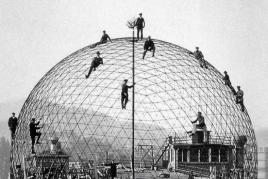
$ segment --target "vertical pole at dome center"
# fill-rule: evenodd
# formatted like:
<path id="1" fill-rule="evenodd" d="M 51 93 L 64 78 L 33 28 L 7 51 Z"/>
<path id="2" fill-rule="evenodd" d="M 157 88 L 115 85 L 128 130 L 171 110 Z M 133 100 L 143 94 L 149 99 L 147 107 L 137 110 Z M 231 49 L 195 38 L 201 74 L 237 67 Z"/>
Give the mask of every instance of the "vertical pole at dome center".
<path id="1" fill-rule="evenodd" d="M 132 42 L 132 47 L 133 45 L 132 49 L 133 51 L 132 58 L 133 56 L 132 61 L 133 59 L 132 66 L 132 74 L 133 72 L 132 76 L 133 80 L 132 78 L 133 83 L 132 94 L 132 169 L 133 177 L 131 178 L 135 179 L 134 160 L 135 162 L 134 157 L 134 144 L 135 146 L 134 139 L 134 120 L 135 98 L 135 92 L 134 94 L 135 90 L 134 91 L 135 87 L 135 63 L 134 58 L 135 60 L 134 51 L 135 53 L 134 44 L 134 29 L 133 27 Z"/>

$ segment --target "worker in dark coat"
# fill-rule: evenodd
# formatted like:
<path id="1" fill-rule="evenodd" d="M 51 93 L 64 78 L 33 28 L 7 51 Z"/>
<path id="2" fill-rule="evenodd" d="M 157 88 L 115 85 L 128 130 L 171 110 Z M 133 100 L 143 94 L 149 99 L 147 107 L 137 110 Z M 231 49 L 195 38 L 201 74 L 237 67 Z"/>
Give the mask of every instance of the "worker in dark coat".
<path id="1" fill-rule="evenodd" d="M 122 109 L 126 109 L 126 106 L 128 102 L 128 89 L 133 87 L 135 84 L 130 86 L 127 85 L 128 80 L 126 79 L 125 79 L 122 85 L 121 98 L 121 103 Z"/>
<path id="2" fill-rule="evenodd" d="M 15 138 L 16 128 L 17 130 L 18 120 L 16 116 L 15 118 L 15 113 L 13 112 L 11 117 L 9 118 L 8 123 L 9 128 L 11 132 L 11 138 L 14 139 Z"/>
<path id="3" fill-rule="evenodd" d="M 194 179 L 193 171 L 191 171 L 188 177 L 188 179 Z"/>
<path id="4" fill-rule="evenodd" d="M 137 38 L 139 41 L 139 33 L 141 33 L 141 39 L 143 39 L 143 29 L 145 26 L 145 21 L 143 17 L 142 18 L 142 13 L 139 13 L 139 16 L 136 20 L 135 25 L 137 28 Z"/>
<path id="5" fill-rule="evenodd" d="M 100 45 L 108 42 L 108 39 L 111 43 L 112 41 L 110 37 L 106 32 L 107 31 L 103 30 L 103 34 L 99 42 L 96 43 L 91 45 L 90 48 L 94 48 L 98 45 Z"/>
<path id="6" fill-rule="evenodd" d="M 39 140 L 41 136 L 41 132 L 37 131 L 38 130 L 42 128 L 38 126 L 40 123 L 40 121 L 36 122 L 35 123 L 35 118 L 32 118 L 32 119 L 29 125 L 30 131 L 30 135 L 32 143 L 32 153 L 35 153 L 34 146 L 36 144 L 40 144 Z M 37 137 L 37 140 L 35 140 L 35 137 Z"/>
<path id="7" fill-rule="evenodd" d="M 112 42 L 111 38 L 109 36 L 104 29 L 103 34 L 100 41 L 101 44 L 109 42 L 108 41 L 108 39 L 111 43 Z"/>
<path id="8" fill-rule="evenodd" d="M 225 84 L 226 85 L 230 88 L 234 95 L 236 95 L 236 92 L 234 88 L 231 83 L 230 78 L 227 72 L 228 71 L 224 71 L 224 75 L 223 79 Z"/>
<path id="9" fill-rule="evenodd" d="M 193 54 L 197 60 L 199 60 L 200 65 L 202 68 L 206 67 L 204 68 L 208 68 L 206 62 L 205 62 L 203 53 L 199 50 L 199 47 L 196 47 L 196 51 L 193 53 L 189 53 L 192 54 Z"/>
<path id="10" fill-rule="evenodd" d="M 111 167 L 110 170 L 110 174 L 112 179 L 115 179 L 113 178 L 117 177 L 117 165 L 120 163 L 114 163 L 114 162 L 113 160 L 110 164 L 106 164 L 106 166 L 110 166 Z"/>
<path id="11" fill-rule="evenodd" d="M 89 78 L 90 75 L 93 69 L 95 71 L 97 67 L 101 64 L 103 64 L 103 60 L 100 56 L 100 52 L 98 51 L 96 52 L 97 56 L 95 57 L 94 57 L 91 63 L 91 65 L 89 71 L 87 75 L 85 75 L 86 79 Z"/>
<path id="12" fill-rule="evenodd" d="M 244 92 L 242 91 L 240 86 L 237 86 L 236 99 L 236 103 L 239 104 L 240 104 L 241 108 L 241 109 L 244 113 L 245 108 L 244 103 L 244 97 L 243 99 L 244 95 Z"/>
<path id="13" fill-rule="evenodd" d="M 193 136 L 196 132 L 197 128 L 199 128 L 203 130 L 204 136 L 204 142 L 207 142 L 207 130 L 204 117 L 203 117 L 201 112 L 198 112 L 197 117 L 197 119 L 193 121 L 192 120 L 193 126 L 192 134 Z M 199 122 L 198 123 L 198 124 L 195 123 Z"/>
<path id="14" fill-rule="evenodd" d="M 145 40 L 144 46 L 143 59 L 144 59 L 147 52 L 148 51 L 152 51 L 152 57 L 154 57 L 155 51 L 155 46 L 153 40 L 152 42 L 150 35 L 146 41 Z"/>

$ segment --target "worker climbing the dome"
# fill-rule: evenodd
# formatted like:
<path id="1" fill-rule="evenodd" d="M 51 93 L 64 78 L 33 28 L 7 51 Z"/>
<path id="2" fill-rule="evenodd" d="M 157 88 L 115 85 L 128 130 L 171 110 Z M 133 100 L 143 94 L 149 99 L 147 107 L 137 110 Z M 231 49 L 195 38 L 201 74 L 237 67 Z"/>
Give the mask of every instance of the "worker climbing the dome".
<path id="1" fill-rule="evenodd" d="M 110 37 L 106 32 L 107 31 L 103 30 L 103 34 L 99 42 L 96 43 L 90 46 L 90 48 L 94 48 L 98 45 L 100 45 L 108 42 L 108 39 L 111 43 L 112 41 Z"/>
<path id="2" fill-rule="evenodd" d="M 207 130 L 204 117 L 203 117 L 201 112 L 198 112 L 197 115 L 197 119 L 193 121 L 191 121 L 193 125 L 192 135 L 196 135 L 195 134 L 197 130 L 197 128 L 202 129 L 204 134 L 204 142 L 207 142 Z M 198 123 L 198 124 L 195 123 L 199 122 Z"/>
<path id="3" fill-rule="evenodd" d="M 155 47 L 154 43 L 149 35 L 148 38 L 145 42 L 144 45 L 143 59 L 144 59 L 147 52 L 148 51 L 152 51 L 152 57 L 154 57 L 155 51 Z"/>
<path id="4" fill-rule="evenodd" d="M 190 54 L 194 55 L 197 60 L 199 60 L 200 65 L 202 68 L 206 67 L 204 68 L 208 68 L 205 60 L 204 59 L 203 53 L 199 50 L 199 47 L 196 47 L 196 51 L 194 53 L 190 52 Z"/>
<path id="5" fill-rule="evenodd" d="M 137 18 L 135 22 L 135 26 L 137 27 L 137 38 L 139 41 L 139 33 L 141 33 L 141 39 L 143 39 L 143 29 L 145 26 L 145 21 L 143 17 L 142 18 L 142 13 L 139 13 L 139 17 Z"/>
<path id="6" fill-rule="evenodd" d="M 32 147 L 32 151 L 33 155 L 35 153 L 34 146 L 36 144 L 42 144 L 39 141 L 39 140 L 41 136 L 41 132 L 37 131 L 38 130 L 42 128 L 42 127 L 37 126 L 41 123 L 39 122 L 41 121 L 35 122 L 35 118 L 32 118 L 32 119 L 29 125 L 30 131 L 30 135 L 32 144 L 31 149 Z M 37 137 L 37 140 L 35 140 L 35 137 Z"/>
<path id="7" fill-rule="evenodd" d="M 129 80 L 125 79 L 122 85 L 121 98 L 121 103 L 122 109 L 126 109 L 126 106 L 128 102 L 128 89 L 133 87 L 135 84 L 135 82 L 133 85 L 129 86 L 127 84 L 128 81 Z"/>
<path id="8" fill-rule="evenodd" d="M 16 117 L 14 112 L 13 112 L 11 117 L 9 118 L 8 123 L 9 128 L 11 132 L 11 136 L 12 140 L 15 139 L 15 133 L 17 128 L 18 122 L 18 121 L 17 117 Z"/>
<path id="9" fill-rule="evenodd" d="M 237 86 L 236 99 L 236 103 L 239 104 L 240 104 L 241 108 L 241 109 L 244 113 L 245 108 L 244 103 L 244 98 L 243 100 L 244 94 L 244 92 L 242 91 L 240 86 Z"/>
<path id="10" fill-rule="evenodd" d="M 223 79 L 225 83 L 225 85 L 226 85 L 230 88 L 234 95 L 236 95 L 236 92 L 234 88 L 231 83 L 230 78 L 227 72 L 228 71 L 224 71 L 224 75 Z"/>
<path id="11" fill-rule="evenodd" d="M 89 78 L 89 77 L 92 72 L 92 70 L 95 71 L 97 67 L 101 64 L 103 64 L 103 60 L 100 56 L 100 52 L 98 51 L 96 52 L 97 56 L 95 57 L 94 57 L 91 63 L 91 65 L 87 75 L 85 75 L 86 79 Z"/>

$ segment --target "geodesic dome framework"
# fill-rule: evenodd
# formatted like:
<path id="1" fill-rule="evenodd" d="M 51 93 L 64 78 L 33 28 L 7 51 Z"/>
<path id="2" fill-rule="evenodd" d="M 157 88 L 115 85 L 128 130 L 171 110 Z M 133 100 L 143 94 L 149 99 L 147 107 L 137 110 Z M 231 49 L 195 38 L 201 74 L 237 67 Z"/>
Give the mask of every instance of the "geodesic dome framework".
<path id="1" fill-rule="evenodd" d="M 122 163 L 129 163 L 131 159 L 131 140 L 132 136 L 131 113 L 132 91 L 129 90 L 129 103 L 126 110 L 121 110 L 121 85 L 124 79 L 129 79 L 128 85 L 132 85 L 132 45 L 131 38 L 114 39 L 112 43 L 101 44 L 94 48 L 86 47 L 66 57 L 51 69 L 38 83 L 34 88 L 27 99 L 19 115 L 19 123 L 13 153 L 14 163 L 22 163 L 24 157 L 30 155 L 31 151 L 30 146 L 29 123 L 31 118 L 41 118 L 42 129 L 41 144 L 36 146 L 37 153 L 49 150 L 49 138 L 57 136 L 63 149 L 70 157 L 71 162 L 83 159 L 101 163 L 110 158 Z M 193 127 L 191 121 L 195 120 L 197 111 L 201 111 L 205 118 L 206 124 L 212 136 L 225 136 L 233 139 L 233 144 L 236 145 L 236 138 L 240 136 L 246 136 L 247 140 L 245 147 L 245 159 L 244 168 L 256 174 L 257 160 L 256 141 L 254 132 L 250 118 L 247 112 L 242 112 L 239 105 L 235 104 L 235 97 L 229 88 L 224 84 L 221 73 L 209 63 L 208 69 L 200 67 L 199 63 L 189 51 L 179 46 L 159 40 L 154 39 L 156 50 L 155 57 L 151 57 L 151 53 L 147 52 L 146 58 L 142 60 L 143 47 L 144 41 L 135 42 L 135 149 L 139 145 L 149 145 L 153 147 L 155 159 L 159 156 L 168 136 L 182 136 Z M 96 51 L 100 51 L 103 58 L 104 64 L 99 66 L 88 79 L 84 78 L 89 68 L 93 57 L 95 57 Z"/>

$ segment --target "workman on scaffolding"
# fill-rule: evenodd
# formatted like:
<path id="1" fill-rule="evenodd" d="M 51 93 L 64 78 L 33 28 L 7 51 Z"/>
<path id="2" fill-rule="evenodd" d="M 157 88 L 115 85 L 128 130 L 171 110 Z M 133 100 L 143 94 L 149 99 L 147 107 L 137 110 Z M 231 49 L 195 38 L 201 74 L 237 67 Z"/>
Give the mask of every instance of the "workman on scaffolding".
<path id="1" fill-rule="evenodd" d="M 192 122 L 193 126 L 192 135 L 195 135 L 197 128 L 202 129 L 204 134 L 204 142 L 207 142 L 207 130 L 204 117 L 203 117 L 201 112 L 198 112 L 197 115 L 197 119 L 193 121 Z M 195 123 L 199 122 L 198 123 L 198 124 Z"/>

